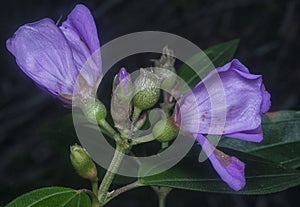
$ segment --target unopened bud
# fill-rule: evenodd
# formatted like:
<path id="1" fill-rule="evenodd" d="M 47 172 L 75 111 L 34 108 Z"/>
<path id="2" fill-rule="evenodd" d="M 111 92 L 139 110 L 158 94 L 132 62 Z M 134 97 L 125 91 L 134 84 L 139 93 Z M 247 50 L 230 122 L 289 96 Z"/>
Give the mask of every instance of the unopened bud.
<path id="1" fill-rule="evenodd" d="M 132 82 L 130 76 L 127 72 L 125 68 L 122 68 L 119 73 L 115 76 L 113 88 L 113 92 L 111 104 L 111 114 L 113 118 L 116 127 L 120 129 L 122 129 L 126 128 L 126 124 L 130 121 L 131 109 L 131 102 L 133 90 Z"/>
<path id="2" fill-rule="evenodd" d="M 165 90 L 170 90 L 174 87 L 177 82 L 177 76 L 175 72 L 175 70 L 174 68 L 174 72 L 169 70 L 167 70 L 164 68 L 165 69 L 161 69 L 159 74 L 161 74 L 162 79 L 161 84 L 161 88 Z M 156 71 L 160 69 L 158 67 L 158 69 Z"/>
<path id="3" fill-rule="evenodd" d="M 144 69 L 140 69 L 140 75 L 135 82 L 135 89 L 137 92 L 133 98 L 133 102 L 134 106 L 142 110 L 148 109 L 154 106 L 157 102 L 160 96 L 159 80 L 158 76 L 151 71 L 148 71 Z"/>
<path id="4" fill-rule="evenodd" d="M 174 65 L 175 61 L 174 55 L 174 51 L 169 49 L 168 47 L 164 47 L 163 49 L 163 53 L 160 59 L 160 60 L 155 61 L 155 67 L 156 65 L 155 72 L 161 79 L 161 85 L 162 89 L 169 90 L 173 88 L 177 81 L 177 77 L 176 72 Z"/>
<path id="5" fill-rule="evenodd" d="M 171 119 L 163 119 L 159 121 L 158 121 L 153 128 L 152 134 L 155 139 L 160 142 L 167 142 L 173 140 L 178 135 L 179 129 Z"/>
<path id="6" fill-rule="evenodd" d="M 89 180 L 94 181 L 98 180 L 97 175 L 97 170 L 95 165 L 87 151 L 79 145 L 76 144 L 70 147 L 70 156 L 71 162 L 74 168 L 79 175 L 84 178 Z"/>
<path id="7" fill-rule="evenodd" d="M 133 92 L 133 88 L 131 79 L 130 75 L 126 70 L 125 68 L 121 68 L 121 69 L 117 75 L 115 76 L 114 83 L 113 91 L 120 97 L 123 97 L 129 99 L 131 96 Z"/>
<path id="8" fill-rule="evenodd" d="M 95 118 L 97 122 L 99 122 L 104 119 L 106 118 L 107 113 L 106 108 L 103 103 L 96 99 L 97 100 L 90 100 L 88 99 L 84 101 L 83 110 L 84 113 L 86 117 L 90 122 L 94 122 Z"/>

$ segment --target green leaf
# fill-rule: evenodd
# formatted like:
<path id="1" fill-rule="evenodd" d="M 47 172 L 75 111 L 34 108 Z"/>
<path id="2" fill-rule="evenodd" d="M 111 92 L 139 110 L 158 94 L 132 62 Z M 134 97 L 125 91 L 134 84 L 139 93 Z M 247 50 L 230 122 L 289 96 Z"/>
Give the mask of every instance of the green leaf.
<path id="1" fill-rule="evenodd" d="M 219 144 L 221 146 L 246 152 L 272 161 L 280 164 L 286 167 L 290 167 L 295 168 L 300 167 L 300 111 L 280 111 L 276 112 L 267 113 L 263 118 L 263 123 L 262 123 L 264 139 L 261 143 L 246 142 L 241 140 L 228 138 L 222 140 Z"/>
<path id="2" fill-rule="evenodd" d="M 208 59 L 202 55 L 204 54 L 202 53 L 198 54 L 191 58 L 188 62 L 191 65 L 198 69 L 198 71 L 193 71 L 187 64 L 183 64 L 177 71 L 177 73 L 192 89 L 199 82 L 201 78 L 205 77 L 210 71 L 209 70 L 210 68 L 214 68 L 222 66 L 230 61 L 233 57 L 239 43 L 239 39 L 237 39 L 220 44 L 211 47 L 203 51 L 208 56 L 211 61 L 211 62 L 205 61 Z"/>
<path id="3" fill-rule="evenodd" d="M 49 188 L 44 188 L 32 191 L 21 196 L 17 198 L 10 203 L 5 206 L 6 207 L 76 207 L 89 207 L 91 206 L 91 202 L 89 198 L 85 193 L 75 190 L 69 188 L 57 187 L 47 187 Z"/>
<path id="4" fill-rule="evenodd" d="M 224 43 L 213 46 L 205 50 L 204 51 L 206 55 L 210 58 L 215 67 L 219 67 L 222 66 L 230 61 L 233 57 L 237 49 L 239 43 L 239 39 L 235 39 Z"/>
<path id="5" fill-rule="evenodd" d="M 279 165 L 257 157 L 236 151 L 225 149 L 221 149 L 228 154 L 236 156 L 241 160 L 246 163 L 245 175 L 247 183 L 245 188 L 240 191 L 234 191 L 227 186 L 227 184 L 222 181 L 216 173 L 208 160 L 202 163 L 198 162 L 199 151 L 191 154 L 174 167 L 162 173 L 148 177 L 140 178 L 140 182 L 149 185 L 169 187 L 181 189 L 192 190 L 206 192 L 227 193 L 246 194 L 250 195 L 255 194 L 266 194 L 281 191 L 300 184 L 300 171 L 292 169 L 287 169 Z"/>

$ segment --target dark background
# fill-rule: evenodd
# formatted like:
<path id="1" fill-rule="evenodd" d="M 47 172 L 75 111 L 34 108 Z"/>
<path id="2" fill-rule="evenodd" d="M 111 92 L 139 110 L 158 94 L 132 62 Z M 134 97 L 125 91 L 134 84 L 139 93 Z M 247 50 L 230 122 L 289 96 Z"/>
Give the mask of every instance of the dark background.
<path id="1" fill-rule="evenodd" d="M 263 74 L 266 87 L 272 96 L 272 110 L 299 109 L 300 53 L 300 2 L 295 0 L 280 1 L 264 0 L 236 0 L 218 1 L 206 0 L 202 1 L 190 0 L 118 0 L 100 1 L 83 1 L 91 10 L 95 18 L 102 44 L 122 35 L 134 32 L 148 30 L 155 30 L 173 33 L 188 39 L 203 49 L 209 46 L 240 37 L 240 45 L 236 56 L 254 73 Z M 1 52 L 0 93 L 0 206 L 4 205 L 13 198 L 27 191 L 43 186 L 61 185 L 78 188 L 89 186 L 87 182 L 78 177 L 69 164 L 67 154 L 61 154 L 56 146 L 64 142 L 61 138 L 44 136 L 40 129 L 48 126 L 50 122 L 68 112 L 61 103 L 37 87 L 17 66 L 12 55 L 6 49 L 5 42 L 21 25 L 47 17 L 58 20 L 61 15 L 65 17 L 78 1 L 64 0 L 9 0 L 1 1 L 0 18 L 0 48 Z M 231 206 L 255 206 L 259 207 L 272 206 L 299 206 L 299 196 L 300 188 L 296 187 L 279 193 L 261 196 L 245 196 L 213 194 L 175 190 L 169 195 L 167 206 Z M 124 194 L 107 206 L 156 206 L 156 196 L 151 190 L 145 188 Z M 137 61 L 129 65 L 136 68 L 149 64 L 149 62 Z M 73 142 L 77 142 L 75 136 Z"/>

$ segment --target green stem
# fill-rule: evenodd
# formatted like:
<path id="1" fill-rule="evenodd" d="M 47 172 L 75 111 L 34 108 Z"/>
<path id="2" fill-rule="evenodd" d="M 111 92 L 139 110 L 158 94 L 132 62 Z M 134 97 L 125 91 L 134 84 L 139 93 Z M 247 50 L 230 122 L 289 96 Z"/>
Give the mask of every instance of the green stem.
<path id="1" fill-rule="evenodd" d="M 108 202 L 121 194 L 122 194 L 130 190 L 143 186 L 145 186 L 145 185 L 140 183 L 137 181 L 133 183 L 132 183 L 115 190 L 110 193 L 109 194 L 108 198 L 105 202 L 104 204 L 107 204 Z"/>
<path id="2" fill-rule="evenodd" d="M 92 189 L 92 191 L 96 196 L 98 192 L 98 180 L 94 180 L 96 181 L 91 181 Z"/>
<path id="3" fill-rule="evenodd" d="M 166 197 L 159 197 L 159 207 L 165 207 L 165 201 Z"/>
<path id="4" fill-rule="evenodd" d="M 135 106 L 133 111 L 132 118 L 132 122 L 133 124 L 132 125 L 138 120 L 142 111 L 141 109 Z"/>
<path id="5" fill-rule="evenodd" d="M 169 114 L 171 109 L 174 107 L 174 103 L 170 102 L 170 98 L 172 101 L 171 95 L 165 91 L 163 93 L 163 97 L 164 101 L 161 105 L 161 107 L 164 111 L 167 116 L 171 115 Z"/>
<path id="6" fill-rule="evenodd" d="M 118 169 L 125 154 L 124 153 L 125 150 L 117 144 L 115 152 L 113 158 L 107 171 L 103 179 L 99 188 L 98 195 L 99 200 L 102 205 L 105 201 L 107 196 L 108 190 L 111 184 Z"/>
<path id="7" fill-rule="evenodd" d="M 82 189 L 77 191 L 82 192 L 83 192 L 89 195 L 92 201 L 92 203 L 91 207 L 101 207 L 100 203 L 99 202 L 97 196 L 96 198 L 96 194 L 95 194 L 91 191 L 87 189 Z"/>
<path id="8" fill-rule="evenodd" d="M 158 188 L 153 188 L 157 194 L 158 195 L 159 203 L 159 207 L 165 207 L 166 199 L 172 189 L 173 188 L 163 187 L 159 187 L 161 188 L 156 189 Z"/>
<path id="9" fill-rule="evenodd" d="M 135 145 L 148 142 L 155 140 L 155 138 L 154 138 L 152 133 L 149 134 L 141 137 L 134 138 L 131 140 L 131 144 L 134 145 Z"/>
<path id="10" fill-rule="evenodd" d="M 101 206 L 98 200 L 96 199 L 92 199 L 92 202 L 91 207 L 101 207 Z"/>
<path id="11" fill-rule="evenodd" d="M 118 142 L 122 141 L 121 140 L 121 137 L 120 136 L 113 128 L 105 119 L 103 119 L 99 121 L 98 120 L 98 124 L 106 130 L 110 135 L 112 137 Z"/>

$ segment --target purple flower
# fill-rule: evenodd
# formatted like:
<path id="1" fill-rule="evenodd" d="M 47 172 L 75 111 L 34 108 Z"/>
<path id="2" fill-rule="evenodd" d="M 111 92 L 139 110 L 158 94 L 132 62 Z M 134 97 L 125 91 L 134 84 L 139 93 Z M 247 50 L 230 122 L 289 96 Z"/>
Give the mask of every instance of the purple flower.
<path id="1" fill-rule="evenodd" d="M 97 53 L 91 57 L 91 55 L 99 49 L 100 45 L 97 31 L 94 20 L 89 10 L 83 5 L 77 5 L 68 16 L 67 20 L 59 27 L 55 24 L 53 20 L 46 18 L 39 21 L 23 25 L 15 33 L 12 38 L 8 39 L 6 43 L 8 50 L 15 56 L 18 66 L 33 80 L 40 86 L 64 101 L 69 101 L 72 96 L 75 82 L 82 68 L 88 60 L 89 72 L 82 73 L 81 75 L 87 86 L 94 87 L 100 80 L 102 76 L 101 55 Z"/>
<path id="2" fill-rule="evenodd" d="M 237 138 L 248 141 L 258 142 L 262 141 L 263 137 L 261 127 L 262 114 L 266 113 L 269 109 L 270 105 L 270 95 L 265 89 L 261 75 L 256 75 L 250 74 L 247 68 L 236 59 L 229 63 L 211 72 L 190 92 L 186 94 L 178 101 L 179 109 L 177 113 L 177 123 L 181 125 L 185 130 L 192 134 L 201 145 L 203 150 L 208 156 L 213 166 L 222 179 L 234 190 L 241 190 L 245 185 L 245 181 L 244 172 L 245 164 L 234 157 L 231 157 L 216 149 L 211 145 L 204 135 L 210 134 L 221 135 L 233 138 Z M 219 120 L 225 112 L 226 114 L 225 126 L 220 130 L 211 126 L 211 120 Z M 226 105 L 221 107 L 217 104 L 218 108 L 212 114 L 211 100 L 221 100 L 224 93 L 225 97 Z M 217 76 L 220 77 L 223 87 L 219 87 L 215 81 Z"/>

